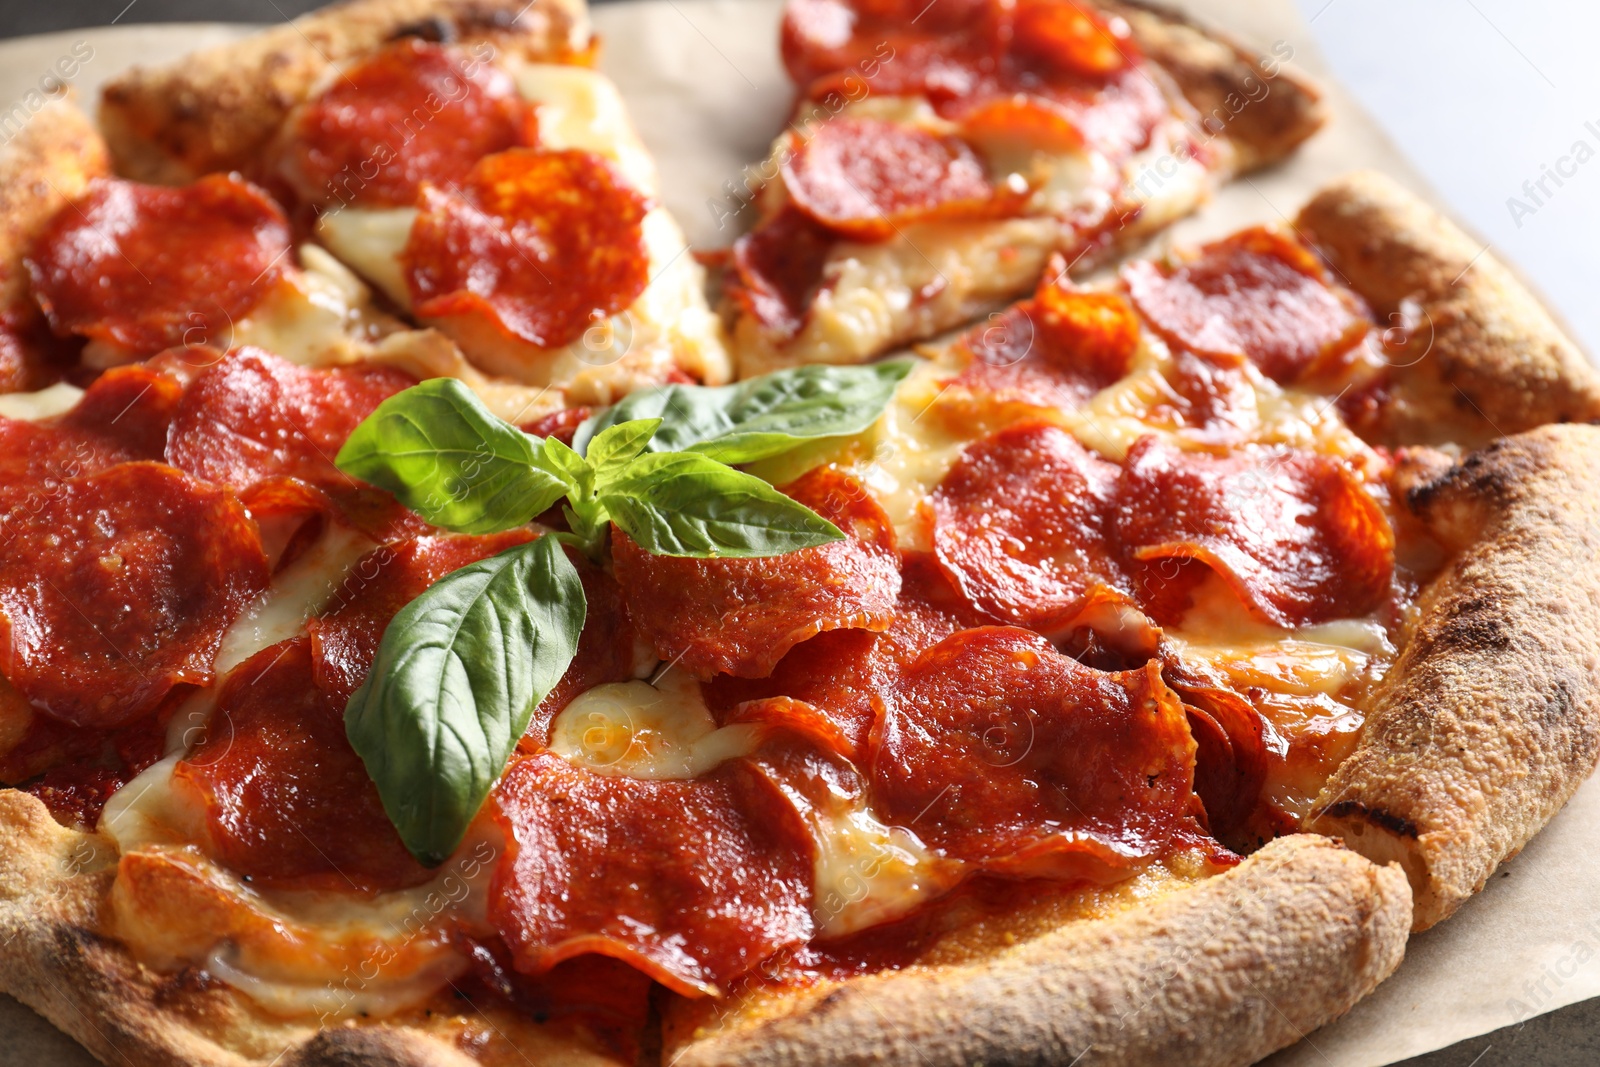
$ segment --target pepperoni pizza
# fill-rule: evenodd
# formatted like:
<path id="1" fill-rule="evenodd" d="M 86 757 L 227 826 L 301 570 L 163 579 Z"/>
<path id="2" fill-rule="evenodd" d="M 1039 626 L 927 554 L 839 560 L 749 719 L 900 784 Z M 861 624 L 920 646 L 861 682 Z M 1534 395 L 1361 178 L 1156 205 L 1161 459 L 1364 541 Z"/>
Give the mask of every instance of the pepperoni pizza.
<path id="1" fill-rule="evenodd" d="M 1249 1064 L 1348 1010 L 1399 964 L 1409 933 L 1447 918 L 1568 799 L 1600 753 L 1600 504 L 1600 377 L 1504 266 L 1387 178 L 1359 173 L 1324 188 L 1294 219 L 1074 281 L 1075 260 L 1105 257 L 1172 214 L 1127 183 L 1140 153 L 1172 151 L 1190 109 L 1261 65 L 1172 17 L 1121 3 L 964 3 L 930 13 L 834 0 L 790 0 L 781 40 L 805 110 L 869 77 L 873 92 L 785 132 L 755 225 L 727 257 L 725 332 L 595 54 L 581 9 L 557 0 L 357 0 L 166 69 L 128 71 L 106 87 L 100 131 L 64 102 L 0 150 L 0 784 L 0 983 L 112 1064 Z M 1285 152 L 1314 127 L 1311 90 L 1281 80 L 1267 105 L 1183 154 L 1198 184 Z M 937 250 L 953 289 L 926 292 L 902 252 Z M 879 351 L 955 324 L 958 334 L 893 359 Z"/>

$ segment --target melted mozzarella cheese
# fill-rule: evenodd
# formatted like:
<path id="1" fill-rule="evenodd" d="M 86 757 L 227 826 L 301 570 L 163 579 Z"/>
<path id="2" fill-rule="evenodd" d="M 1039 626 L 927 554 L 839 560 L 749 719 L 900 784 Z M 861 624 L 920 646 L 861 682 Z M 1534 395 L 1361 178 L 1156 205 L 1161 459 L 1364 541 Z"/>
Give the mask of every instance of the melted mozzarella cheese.
<path id="1" fill-rule="evenodd" d="M 410 294 L 401 268 L 400 257 L 418 214 L 417 208 L 407 207 L 384 209 L 347 207 L 323 214 L 318 220 L 315 229 L 316 236 L 335 256 L 376 286 L 400 307 L 409 308 Z"/>
<path id="2" fill-rule="evenodd" d="M 655 194 L 659 186 L 655 165 L 633 130 L 623 102 L 612 81 L 595 70 L 581 66 L 531 63 L 520 67 L 513 73 L 520 95 L 536 104 L 540 146 L 552 149 L 582 149 L 611 158 L 631 184 L 643 192 Z"/>
<path id="3" fill-rule="evenodd" d="M 654 686 L 644 681 L 607 684 L 590 689 L 570 702 L 552 724 L 550 749 L 568 761 L 596 773 L 646 779 L 691 779 L 706 773 L 727 760 L 751 754 L 759 742 L 762 730 L 752 725 L 717 726 L 701 695 L 698 681 L 669 669 Z"/>
<path id="4" fill-rule="evenodd" d="M 36 421 L 57 416 L 71 409 L 83 397 L 83 390 L 64 382 L 60 382 L 35 392 L 0 394 L 0 416 L 23 421 Z"/>

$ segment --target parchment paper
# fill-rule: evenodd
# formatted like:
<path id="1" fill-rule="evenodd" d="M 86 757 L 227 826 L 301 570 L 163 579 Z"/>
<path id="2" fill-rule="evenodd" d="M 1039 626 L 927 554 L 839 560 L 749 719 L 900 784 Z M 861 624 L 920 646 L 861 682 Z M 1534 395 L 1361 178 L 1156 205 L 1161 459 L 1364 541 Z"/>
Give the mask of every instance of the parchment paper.
<path id="1" fill-rule="evenodd" d="M 1413 937 L 1400 970 L 1348 1016 L 1267 1061 L 1273 1067 L 1374 1067 L 1443 1047 L 1600 993 L 1600 783 L 1591 781 L 1524 853 L 1497 873 L 1484 892 L 1438 929 Z M 771 137 L 786 115 L 790 99 L 776 50 L 777 0 L 645 0 L 595 8 L 594 20 L 606 40 L 602 66 L 618 83 L 642 136 L 660 163 L 665 199 L 697 246 L 725 245 L 735 233 L 743 168 L 764 157 Z M 1369 118 L 1328 77 L 1307 28 L 1290 0 L 1192 0 L 1181 5 L 1266 52 L 1279 42 L 1293 49 L 1294 62 L 1326 86 L 1334 120 L 1287 165 L 1237 183 L 1163 240 L 1184 242 L 1222 234 L 1246 224 L 1290 218 L 1319 183 L 1349 169 L 1376 166 L 1427 196 L 1425 185 Z M 208 24 L 115 27 L 0 42 L 0 109 L 21 98 L 80 40 L 95 50 L 71 82 L 83 100 L 93 102 L 100 81 L 134 62 L 160 62 L 247 31 Z M 0 1067 L 87 1067 L 94 1062 L 79 1047 L 16 1002 L 0 997 Z"/>

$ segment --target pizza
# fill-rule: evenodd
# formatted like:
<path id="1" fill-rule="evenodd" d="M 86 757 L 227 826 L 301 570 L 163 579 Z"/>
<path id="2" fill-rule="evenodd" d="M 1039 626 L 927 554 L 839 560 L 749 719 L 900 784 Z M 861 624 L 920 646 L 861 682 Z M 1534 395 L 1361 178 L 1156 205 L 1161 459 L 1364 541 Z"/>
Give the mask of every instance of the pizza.
<path id="1" fill-rule="evenodd" d="M 578 7 L 561 0 L 357 0 L 163 68 L 129 70 L 106 85 L 99 124 L 58 100 L 0 149 L 0 936 L 0 984 L 112 1064 L 1250 1064 L 1346 1012 L 1399 966 L 1410 934 L 1448 918 L 1567 801 L 1599 756 L 1600 376 L 1513 274 L 1416 196 L 1375 172 L 1342 177 L 1285 219 L 1151 258 L 1130 243 L 1199 200 L 1134 206 L 1136 156 L 1208 132 L 1194 115 L 1260 62 L 1191 24 L 1126 4 L 963 4 L 922 22 L 897 8 L 790 0 L 780 34 L 802 114 L 876 71 L 874 91 L 786 129 L 749 230 L 724 257 L 689 255 Z M 1185 157 L 1197 189 L 1288 150 L 1314 126 L 1310 87 L 1280 82 Z M 911 228 L 949 274 L 990 287 L 905 302 Z M 782 338 L 757 309 L 773 268 L 801 299 Z M 1069 156 L 1110 184 L 1041 198 Z M 1035 164 L 1008 171 L 978 131 L 1006 133 Z M 907 314 L 891 321 L 838 313 L 874 296 Z"/>
<path id="2" fill-rule="evenodd" d="M 798 0 L 784 8 L 781 56 L 798 89 L 794 114 L 766 161 L 746 172 L 735 202 L 748 200 L 755 224 L 733 245 L 725 298 L 743 374 L 808 363 L 856 363 L 936 335 L 1027 294 L 1055 253 L 1080 273 L 1130 248 L 1197 207 L 1221 181 L 1282 159 L 1323 124 L 1318 93 L 1285 66 L 1294 50 L 1284 42 L 1258 55 L 1202 29 L 1169 10 L 1140 4 L 1064 5 L 1051 0 L 1006 4 L 975 0 L 939 4 Z"/>

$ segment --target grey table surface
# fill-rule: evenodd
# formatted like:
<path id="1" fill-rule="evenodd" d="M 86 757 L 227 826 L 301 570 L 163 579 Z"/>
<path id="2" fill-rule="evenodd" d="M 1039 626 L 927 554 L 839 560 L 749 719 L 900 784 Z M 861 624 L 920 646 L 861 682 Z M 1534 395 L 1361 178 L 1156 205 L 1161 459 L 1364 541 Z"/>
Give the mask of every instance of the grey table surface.
<path id="1" fill-rule="evenodd" d="M 1531 0 L 1512 5 L 1485 0 L 1416 0 L 1395 6 L 1391 0 L 1298 0 L 1339 74 L 1381 117 L 1399 111 L 1387 125 L 1459 213 L 1531 273 L 1592 352 L 1600 351 L 1600 302 L 1592 298 L 1592 262 L 1600 226 L 1600 166 L 1574 183 L 1566 198 L 1551 198 L 1543 220 L 1524 215 L 1519 226 L 1510 199 L 1527 199 L 1509 173 L 1536 178 L 1565 145 L 1536 120 L 1485 128 L 1472 84 L 1445 66 L 1481 38 L 1506 50 L 1483 56 L 1479 91 L 1505 95 L 1505 82 L 1528 81 L 1512 104 L 1535 119 L 1581 127 L 1587 106 L 1600 126 L 1600 69 L 1591 52 L 1600 34 L 1600 5 Z M 272 22 L 321 6 L 323 0 L 0 0 L 0 38 L 116 23 L 211 21 Z M 1586 1067 L 1600 1063 L 1600 998 L 1573 1005 L 1395 1065 L 1399 1067 Z M 1428 28 L 1426 34 L 1372 35 L 1374 20 L 1386 18 L 1380 7 Z M 1543 86 L 1580 102 L 1568 117 L 1539 99 Z M 1585 62 L 1570 73 L 1560 66 L 1562 39 L 1582 46 Z M 23 1067 L 7 1059 L 4 1036 L 0 1034 L 0 1067 Z M 1475 153 L 1476 168 L 1463 168 L 1461 150 Z M 1575 17 L 1591 32 L 1572 32 Z M 1575 273 L 1582 285 L 1562 282 Z"/>

